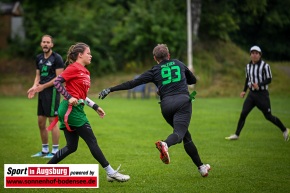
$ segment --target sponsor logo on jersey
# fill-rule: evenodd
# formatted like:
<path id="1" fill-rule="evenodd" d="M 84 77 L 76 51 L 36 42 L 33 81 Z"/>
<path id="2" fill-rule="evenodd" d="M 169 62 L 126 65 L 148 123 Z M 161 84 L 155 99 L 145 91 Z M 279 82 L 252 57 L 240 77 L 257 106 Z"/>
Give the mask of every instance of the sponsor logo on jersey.
<path id="1" fill-rule="evenodd" d="M 49 60 L 46 64 L 48 66 L 52 66 L 52 64 Z"/>

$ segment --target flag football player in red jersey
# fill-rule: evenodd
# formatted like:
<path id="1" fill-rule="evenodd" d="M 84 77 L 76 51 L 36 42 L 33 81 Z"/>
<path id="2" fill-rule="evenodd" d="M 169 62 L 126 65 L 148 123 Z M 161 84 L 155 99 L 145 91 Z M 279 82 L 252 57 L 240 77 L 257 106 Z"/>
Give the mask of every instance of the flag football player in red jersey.
<path id="1" fill-rule="evenodd" d="M 63 130 L 67 143 L 65 147 L 59 150 L 47 164 L 55 164 L 59 162 L 69 155 L 77 150 L 79 138 L 80 137 L 85 141 L 89 148 L 92 155 L 101 165 L 106 170 L 107 176 L 107 180 L 110 182 L 116 181 L 120 182 L 124 182 L 129 180 L 131 176 L 122 174 L 118 172 L 119 168 L 116 170 L 113 169 L 105 157 L 100 148 L 99 145 L 84 111 L 84 106 L 87 105 L 95 110 L 102 119 L 105 115 L 104 110 L 86 96 L 90 87 L 90 73 L 85 66 L 90 64 L 92 57 L 89 46 L 84 43 L 78 43 L 71 46 L 67 54 L 67 60 L 66 62 L 68 65 L 64 71 L 57 77 L 54 83 L 56 90 L 64 96 L 64 100 L 60 104 L 58 111 L 58 118 L 60 122 L 60 129 Z M 65 82 L 65 87 L 61 84 Z"/>

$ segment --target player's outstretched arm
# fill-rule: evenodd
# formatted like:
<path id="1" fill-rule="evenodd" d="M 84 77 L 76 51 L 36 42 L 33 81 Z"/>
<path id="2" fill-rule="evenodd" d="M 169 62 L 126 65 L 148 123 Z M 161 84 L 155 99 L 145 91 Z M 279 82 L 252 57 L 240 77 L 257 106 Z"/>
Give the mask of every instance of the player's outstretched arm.
<path id="1" fill-rule="evenodd" d="M 99 94 L 99 99 L 103 99 L 111 92 L 110 89 L 111 88 L 105 88 L 107 89 L 103 89 Z"/>

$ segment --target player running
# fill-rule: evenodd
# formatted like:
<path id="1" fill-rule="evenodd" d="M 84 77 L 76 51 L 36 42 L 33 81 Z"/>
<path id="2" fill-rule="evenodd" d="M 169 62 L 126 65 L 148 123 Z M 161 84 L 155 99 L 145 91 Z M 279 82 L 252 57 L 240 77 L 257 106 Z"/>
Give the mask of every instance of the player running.
<path id="1" fill-rule="evenodd" d="M 198 168 L 198 170 L 203 177 L 208 176 L 208 171 L 211 169 L 209 164 L 204 164 L 201 160 L 196 147 L 192 140 L 191 135 L 188 129 L 190 123 L 192 111 L 192 103 L 189 95 L 188 86 L 196 83 L 196 79 L 192 72 L 188 69 L 184 63 L 176 59 L 170 59 L 170 55 L 169 50 L 166 44 L 158 44 L 153 50 L 153 56 L 157 64 L 147 71 L 142 74 L 137 78 L 133 80 L 125 82 L 116 86 L 105 89 L 99 94 L 99 98 L 103 99 L 111 92 L 131 89 L 139 85 L 151 82 L 157 86 L 161 101 L 160 102 L 162 114 L 167 123 L 170 124 L 173 129 L 173 133 L 168 136 L 166 140 L 162 141 L 157 141 L 155 144 L 160 153 L 160 158 L 164 164 L 170 164 L 170 158 L 168 148 L 183 141 L 184 148 L 187 154 L 189 155 L 193 162 Z"/>
<path id="2" fill-rule="evenodd" d="M 105 115 L 104 110 L 87 97 L 90 86 L 90 73 L 85 66 L 90 64 L 92 58 L 89 46 L 83 43 L 78 43 L 71 46 L 68 52 L 67 58 L 68 66 L 55 80 L 54 84 L 58 92 L 59 92 L 64 96 L 64 100 L 60 104 L 58 111 L 58 117 L 60 121 L 60 129 L 64 131 L 65 138 L 67 143 L 65 147 L 58 151 L 48 163 L 49 164 L 55 164 L 59 162 L 69 155 L 77 150 L 79 138 L 80 137 L 85 141 L 89 148 L 92 155 L 101 165 L 106 170 L 107 176 L 107 180 L 110 182 L 116 181 L 121 182 L 129 181 L 130 177 L 129 175 L 124 175 L 118 172 L 119 168 L 115 171 L 106 159 L 99 146 L 90 124 L 84 111 L 84 104 L 86 104 L 95 110 L 102 119 Z M 61 84 L 65 82 L 65 87 Z"/>
<path id="3" fill-rule="evenodd" d="M 266 62 L 262 60 L 262 52 L 259 46 L 254 46 L 250 48 L 250 55 L 251 61 L 246 66 L 246 77 L 243 91 L 239 94 L 242 99 L 246 94 L 247 89 L 249 88 L 249 93 L 245 99 L 235 133 L 224 139 L 231 140 L 235 140 L 239 139 L 240 134 L 244 126 L 247 117 L 254 107 L 257 107 L 263 114 L 266 119 L 271 122 L 280 129 L 283 135 L 285 141 L 289 141 L 289 131 L 280 120 L 280 119 L 272 114 L 270 102 L 270 98 L 269 94 L 268 87 L 272 80 L 272 75 L 270 67 Z"/>

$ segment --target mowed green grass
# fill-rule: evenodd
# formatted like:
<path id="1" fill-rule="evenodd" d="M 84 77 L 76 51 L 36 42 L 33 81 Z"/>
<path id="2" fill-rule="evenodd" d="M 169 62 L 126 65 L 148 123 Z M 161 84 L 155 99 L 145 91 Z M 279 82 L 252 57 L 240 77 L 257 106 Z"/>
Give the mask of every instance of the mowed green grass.
<path id="1" fill-rule="evenodd" d="M 224 137 L 234 133 L 244 99 L 236 98 L 197 98 L 193 103 L 193 113 L 189 130 L 203 162 L 211 164 L 212 170 L 207 178 L 202 178 L 197 169 L 185 152 L 181 143 L 170 148 L 171 163 L 167 166 L 161 162 L 154 144 L 156 140 L 164 139 L 173 131 L 161 116 L 158 100 L 154 98 L 144 100 L 120 98 L 113 95 L 103 100 L 93 98 L 106 112 L 107 116 L 101 120 L 93 110 L 87 107 L 86 112 L 102 150 L 112 166 L 116 168 L 122 163 L 121 171 L 132 176 L 128 183 L 107 183 L 105 171 L 100 167 L 99 189 L 4 189 L 4 164 L 44 164 L 49 160 L 41 158 L 31 158 L 30 155 L 40 150 L 41 144 L 37 123 L 36 111 L 37 103 L 36 99 L 29 100 L 25 98 L 0 98 L 1 107 L 0 112 L 0 126 L 1 132 L 0 137 L 1 177 L 0 186 L 3 193 L 14 192 L 29 193 L 33 192 L 48 193 L 60 192 L 65 193 L 76 192 L 133 193 L 186 192 L 199 193 L 224 192 L 257 193 L 290 192 L 290 142 L 285 142 L 279 129 L 264 118 L 261 112 L 256 109 L 252 111 L 247 120 L 240 139 L 236 141 L 226 141 Z M 271 97 L 272 113 L 280 118 L 285 125 L 290 127 L 290 98 Z M 78 151 L 64 159 L 60 164 L 92 164 L 96 163 L 85 143 L 80 139 Z M 60 146 L 65 146 L 65 139 L 61 131 Z"/>

